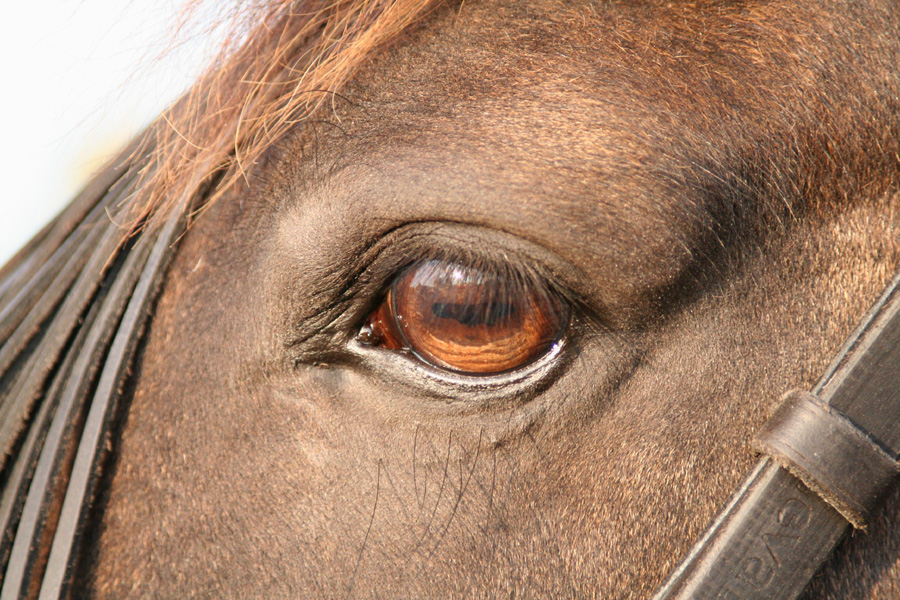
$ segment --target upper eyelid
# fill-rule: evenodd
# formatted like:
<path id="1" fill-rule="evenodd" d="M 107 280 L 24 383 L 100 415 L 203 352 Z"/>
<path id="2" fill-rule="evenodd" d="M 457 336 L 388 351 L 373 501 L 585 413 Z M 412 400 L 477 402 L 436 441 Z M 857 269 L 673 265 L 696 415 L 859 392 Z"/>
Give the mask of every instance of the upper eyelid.
<path id="1" fill-rule="evenodd" d="M 431 260 L 441 260 L 460 263 L 500 275 L 522 279 L 553 292 L 574 306 L 585 304 L 572 285 L 558 276 L 556 271 L 536 256 L 537 252 L 522 252 L 520 248 L 513 248 L 496 238 L 517 239 L 519 246 L 535 246 L 530 241 L 518 239 L 503 232 L 492 231 L 486 235 L 467 236 L 453 235 L 463 230 L 483 232 L 484 228 L 458 224 L 434 223 L 436 230 L 414 231 L 405 231 L 405 227 L 397 228 L 371 247 L 374 253 L 357 272 L 357 278 L 369 292 L 375 286 L 381 294 L 403 270 L 416 263 Z M 473 249 L 474 242 L 481 242 L 489 250 Z M 417 228 L 423 224 L 419 223 L 410 225 Z"/>

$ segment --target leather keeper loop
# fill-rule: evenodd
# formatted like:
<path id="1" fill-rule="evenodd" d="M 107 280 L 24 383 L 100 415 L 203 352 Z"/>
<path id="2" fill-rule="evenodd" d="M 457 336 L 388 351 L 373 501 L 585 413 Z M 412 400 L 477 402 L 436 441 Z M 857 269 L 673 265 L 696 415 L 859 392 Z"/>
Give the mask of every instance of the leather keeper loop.
<path id="1" fill-rule="evenodd" d="M 767 454 L 802 481 L 845 517 L 856 528 L 864 529 L 889 492 L 893 489 L 900 473 L 900 464 L 848 418 L 814 395 L 804 391 L 794 391 L 788 393 L 754 440 L 754 447 L 761 452 Z"/>

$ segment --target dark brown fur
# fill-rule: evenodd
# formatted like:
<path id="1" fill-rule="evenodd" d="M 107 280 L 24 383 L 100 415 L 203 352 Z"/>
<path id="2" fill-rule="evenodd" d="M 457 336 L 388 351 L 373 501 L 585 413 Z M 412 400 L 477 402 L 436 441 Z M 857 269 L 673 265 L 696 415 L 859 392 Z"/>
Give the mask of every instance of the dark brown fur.
<path id="1" fill-rule="evenodd" d="M 895 2 L 587 2 L 471 1 L 442 8 L 365 66 L 334 106 L 271 147 L 245 180 L 232 186 L 185 237 L 155 313 L 85 586 L 98 597 L 641 598 L 649 596 L 719 509 L 754 462 L 748 441 L 782 391 L 810 385 L 900 262 L 897 209 L 900 205 L 900 6 Z M 579 313 L 560 361 L 540 379 L 476 387 L 421 374 L 407 357 L 352 347 L 355 333 L 398 267 L 414 257 L 472 250 L 537 265 L 577 297 Z M 815 598 L 900 598 L 900 502 L 894 499 L 867 536 L 851 535 L 809 594 Z"/>

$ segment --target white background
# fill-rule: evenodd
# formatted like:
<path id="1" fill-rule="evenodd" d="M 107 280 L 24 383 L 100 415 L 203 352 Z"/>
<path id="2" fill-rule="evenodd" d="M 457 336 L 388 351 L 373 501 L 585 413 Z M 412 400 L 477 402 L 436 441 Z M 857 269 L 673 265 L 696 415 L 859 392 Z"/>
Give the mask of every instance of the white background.
<path id="1" fill-rule="evenodd" d="M 179 0 L 47 0 L 36 2 L 19 0 L 5 4 L 0 22 L 0 210 L 0 266 L 68 202 L 97 168 L 188 86 L 198 75 L 210 43 L 205 40 L 189 40 L 168 53 L 180 5 Z"/>

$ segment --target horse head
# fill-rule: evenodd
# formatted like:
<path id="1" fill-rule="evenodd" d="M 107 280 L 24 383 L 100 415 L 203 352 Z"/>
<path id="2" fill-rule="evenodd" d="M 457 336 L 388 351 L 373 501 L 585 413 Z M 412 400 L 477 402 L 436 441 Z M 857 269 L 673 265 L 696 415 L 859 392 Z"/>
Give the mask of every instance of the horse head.
<path id="1" fill-rule="evenodd" d="M 240 117 L 190 142 L 200 148 L 229 148 L 231 163 L 195 161 L 181 176 L 195 204 L 179 204 L 139 180 L 132 195 L 149 232 L 169 218 L 180 240 L 142 339 L 84 538 L 75 587 L 96 596 L 395 597 L 649 597 L 700 535 L 757 459 L 748 444 L 785 390 L 810 387 L 900 263 L 897 214 L 900 165 L 900 8 L 894 2 L 578 2 L 518 1 L 417 4 L 416 18 L 402 19 L 386 8 L 353 34 L 379 43 L 342 67 L 340 87 L 295 119 L 272 103 L 250 126 L 280 134 L 251 136 L 246 160 L 228 144 L 240 139 Z M 898 584 L 895 524 L 900 506 L 894 499 L 874 520 L 869 535 L 851 537 L 809 592 L 816 597 L 889 597 Z M 313 28 L 242 75 L 249 81 L 281 68 L 278 81 L 290 83 L 309 47 L 317 49 L 309 73 L 330 62 Z M 174 110 L 197 120 L 200 103 L 186 99 Z M 173 159 L 142 144 L 129 156 Z M 200 208 L 201 212 L 184 231 L 178 211 Z M 305 18 L 304 5 L 275 23 Z M 339 19 L 316 24 L 331 33 Z M 213 76 L 206 85 L 231 93 Z"/>

